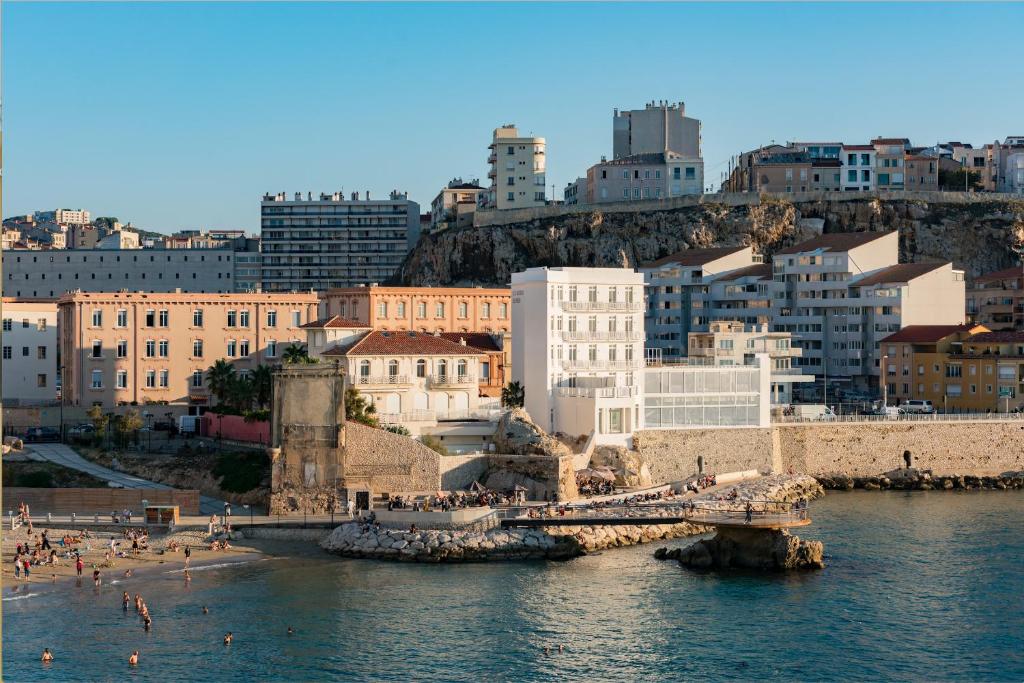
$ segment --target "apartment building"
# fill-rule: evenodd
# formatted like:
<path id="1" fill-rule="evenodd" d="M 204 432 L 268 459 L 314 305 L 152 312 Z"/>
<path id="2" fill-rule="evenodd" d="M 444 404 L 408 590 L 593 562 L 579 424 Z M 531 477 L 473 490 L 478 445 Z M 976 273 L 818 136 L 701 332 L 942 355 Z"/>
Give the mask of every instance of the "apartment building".
<path id="1" fill-rule="evenodd" d="M 923 156 L 919 154 L 908 154 L 904 159 L 905 167 L 906 189 L 914 191 L 939 191 L 938 175 L 940 160 L 935 157 Z"/>
<path id="2" fill-rule="evenodd" d="M 15 251 L 2 254 L 3 296 L 26 298 L 57 298 L 69 291 L 106 292 L 123 290 L 153 292 L 207 292 L 226 293 L 257 288 L 259 278 L 249 275 L 237 278 L 237 270 L 254 268 L 244 260 L 259 257 L 259 252 L 237 252 L 230 249 L 134 249 L 122 250 L 69 249 L 42 251 Z"/>
<path id="3" fill-rule="evenodd" d="M 613 113 L 613 159 L 621 159 L 638 155 L 655 154 L 670 151 L 684 158 L 698 161 L 703 168 L 701 149 L 702 143 L 700 120 L 685 116 L 685 102 L 671 103 L 665 101 L 651 101 L 643 109 L 621 110 L 615 109 Z"/>
<path id="4" fill-rule="evenodd" d="M 2 320 L 2 385 L 4 406 L 29 405 L 53 401 L 58 397 L 59 385 L 57 342 L 57 307 L 54 301 L 3 297 L 0 313 Z"/>
<path id="5" fill-rule="evenodd" d="M 91 223 L 91 215 L 88 210 L 80 209 L 56 209 L 54 213 L 54 219 L 56 223 L 63 225 L 79 225 L 83 226 Z"/>
<path id="6" fill-rule="evenodd" d="M 368 191 L 362 198 L 355 192 L 347 201 L 341 192 L 314 196 L 297 193 L 289 200 L 284 193 L 264 195 L 261 205 L 263 290 L 276 292 L 325 290 L 388 280 L 401 264 L 406 254 L 420 237 L 420 205 L 394 190 L 386 200 L 371 200 Z"/>
<path id="7" fill-rule="evenodd" d="M 1024 330 L 1024 266 L 1016 266 L 987 274 L 975 278 L 972 287 L 966 291 L 966 311 L 968 319 L 986 327 L 992 331 L 1003 331 Z"/>
<path id="8" fill-rule="evenodd" d="M 814 382 L 814 377 L 802 373 L 793 363 L 793 359 L 801 356 L 801 349 L 793 345 L 789 332 L 771 332 L 768 324 L 748 325 L 738 321 L 720 320 L 709 323 L 708 332 L 690 332 L 688 345 L 690 362 L 705 360 L 711 365 L 728 366 L 753 365 L 757 354 L 765 354 L 770 362 L 771 404 L 789 404 L 793 401 L 792 383 Z"/>
<path id="9" fill-rule="evenodd" d="M 511 328 L 510 301 L 511 293 L 509 289 L 474 287 L 469 288 L 449 287 L 395 287 L 372 284 L 367 286 L 331 289 L 323 294 L 321 300 L 321 318 L 335 315 L 357 322 L 367 323 L 374 330 L 400 330 L 424 332 L 483 332 L 501 334 L 508 333 Z"/>
<path id="10" fill-rule="evenodd" d="M 508 124 L 494 130 L 488 161 L 490 168 L 488 175 L 491 181 L 488 191 L 481 195 L 481 207 L 500 210 L 543 206 L 546 202 L 546 143 L 543 137 L 521 136 L 515 125 Z"/>
<path id="11" fill-rule="evenodd" d="M 160 403 L 197 415 L 213 404 L 205 378 L 207 369 L 219 359 L 229 360 L 242 373 L 262 364 L 277 364 L 288 344 L 305 342 L 304 324 L 316 319 L 317 299 L 314 293 L 296 294 L 74 292 L 63 295 L 58 302 L 59 344 L 64 370 L 65 402 L 70 405 L 111 407 L 117 405 Z"/>
<path id="12" fill-rule="evenodd" d="M 575 181 L 568 183 L 566 187 L 563 191 L 563 203 L 566 205 L 577 205 L 586 203 L 587 199 L 587 177 L 578 177 Z"/>
<path id="13" fill-rule="evenodd" d="M 876 186 L 879 191 L 889 191 L 906 189 L 905 172 L 905 160 L 910 147 L 910 141 L 906 138 L 876 138 L 871 141 L 871 145 L 876 149 Z"/>
<path id="14" fill-rule="evenodd" d="M 486 191 L 477 180 L 463 182 L 461 178 L 454 178 L 446 187 L 441 190 L 431 203 L 431 211 L 430 232 L 437 232 L 454 227 L 470 227 L 473 223 L 473 217 L 481 197 Z"/>
<path id="15" fill-rule="evenodd" d="M 703 194 L 703 163 L 700 159 L 686 156 L 670 151 L 625 156 L 610 161 L 604 160 L 588 169 L 586 181 L 586 204 L 671 198 L 677 196 Z"/>
<path id="16" fill-rule="evenodd" d="M 843 145 L 841 155 L 842 162 L 841 173 L 841 191 L 859 191 L 868 192 L 876 189 L 875 179 L 876 151 L 874 145 Z"/>
<path id="17" fill-rule="evenodd" d="M 654 349 L 667 361 L 687 356 L 688 334 L 694 331 L 706 331 L 712 315 L 708 310 L 713 299 L 709 297 L 711 282 L 725 273 L 738 272 L 756 265 L 751 247 L 736 246 L 684 250 L 639 267 L 647 286 L 645 324 L 647 348 Z M 731 312 L 738 314 L 743 297 L 737 296 L 729 305 Z M 729 294 L 741 294 L 731 290 Z"/>
<path id="18" fill-rule="evenodd" d="M 989 147 L 990 155 L 991 189 L 996 192 L 1016 194 L 1024 194 L 1024 136 L 1009 136 L 1002 143 L 996 142 Z"/>

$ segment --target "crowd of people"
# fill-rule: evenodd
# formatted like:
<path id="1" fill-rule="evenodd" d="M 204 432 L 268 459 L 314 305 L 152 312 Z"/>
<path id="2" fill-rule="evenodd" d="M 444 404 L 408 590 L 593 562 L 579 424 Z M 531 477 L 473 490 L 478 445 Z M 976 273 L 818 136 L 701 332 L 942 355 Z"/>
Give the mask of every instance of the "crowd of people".
<path id="1" fill-rule="evenodd" d="M 690 492 L 699 493 L 700 491 L 717 485 L 716 475 L 712 474 L 708 475 L 702 475 L 696 479 L 685 484 L 683 492 Z"/>
<path id="2" fill-rule="evenodd" d="M 111 519 L 112 523 L 117 524 L 124 523 L 130 525 L 133 513 L 130 509 L 125 508 L 120 514 L 115 510 L 111 512 Z"/>
<path id="3" fill-rule="evenodd" d="M 609 495 L 615 492 L 614 482 L 601 479 L 596 480 L 581 474 L 577 474 L 577 488 L 580 495 L 589 497 L 590 496 Z"/>
<path id="4" fill-rule="evenodd" d="M 482 489 L 477 491 L 456 491 L 446 493 L 439 491 L 434 496 L 428 496 L 421 500 L 409 500 L 400 495 L 389 498 L 387 507 L 388 511 L 397 510 L 406 510 L 430 512 L 437 511 L 447 512 L 453 510 L 474 507 L 491 507 L 513 505 L 522 500 L 515 491 L 503 493 L 496 491 Z"/>

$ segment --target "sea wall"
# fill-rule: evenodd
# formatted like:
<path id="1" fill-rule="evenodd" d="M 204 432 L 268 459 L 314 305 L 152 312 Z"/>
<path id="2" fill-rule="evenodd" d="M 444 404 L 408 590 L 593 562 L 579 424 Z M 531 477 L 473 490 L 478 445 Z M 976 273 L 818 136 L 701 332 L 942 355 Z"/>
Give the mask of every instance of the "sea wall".
<path id="1" fill-rule="evenodd" d="M 909 454 L 911 465 L 920 470 L 931 470 L 934 475 L 954 475 L 991 476 L 1024 470 L 1024 419 L 1009 419 L 1005 421 L 916 422 L 814 423 L 779 425 L 769 428 L 752 428 L 660 431 L 642 431 L 634 434 L 634 446 L 648 463 L 655 481 L 677 481 L 697 473 L 698 456 L 704 456 L 704 472 L 724 472 L 748 469 L 826 475 L 842 474 L 852 477 L 870 477 L 906 467 L 905 454 Z"/>

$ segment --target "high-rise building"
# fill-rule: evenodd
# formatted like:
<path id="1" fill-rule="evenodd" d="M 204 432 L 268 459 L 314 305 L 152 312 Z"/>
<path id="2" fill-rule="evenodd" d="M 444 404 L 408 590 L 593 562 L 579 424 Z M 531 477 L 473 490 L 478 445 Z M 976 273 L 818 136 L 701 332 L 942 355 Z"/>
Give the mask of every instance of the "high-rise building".
<path id="1" fill-rule="evenodd" d="M 546 143 L 544 138 L 531 136 L 521 137 L 515 125 L 508 124 L 494 130 L 488 161 L 490 165 L 488 176 L 491 180 L 491 185 L 480 201 L 483 208 L 490 208 L 499 210 L 542 206 L 546 203 Z"/>
<path id="2" fill-rule="evenodd" d="M 697 119 L 685 117 L 685 103 L 655 102 L 651 101 L 643 109 L 631 110 L 615 110 L 613 116 L 613 158 L 617 159 L 642 154 L 655 154 L 670 151 L 689 159 L 701 160 L 701 122 Z"/>
<path id="3" fill-rule="evenodd" d="M 393 191 L 386 200 L 370 199 L 368 191 L 362 199 L 357 192 L 346 200 L 342 193 L 321 194 L 316 199 L 309 193 L 304 197 L 298 192 L 291 201 L 282 193 L 264 195 L 261 206 L 262 242 L 262 278 L 264 291 L 293 291 L 324 290 L 386 281 L 393 275 L 420 236 L 420 213 L 418 204 L 408 199 L 406 194 Z"/>

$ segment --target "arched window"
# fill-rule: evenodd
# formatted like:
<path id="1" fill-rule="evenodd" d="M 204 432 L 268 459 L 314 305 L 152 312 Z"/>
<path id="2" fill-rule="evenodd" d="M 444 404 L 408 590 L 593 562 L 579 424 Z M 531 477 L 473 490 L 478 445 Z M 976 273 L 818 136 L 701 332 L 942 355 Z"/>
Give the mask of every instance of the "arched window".
<path id="1" fill-rule="evenodd" d="M 370 360 L 362 360 L 359 364 L 359 377 L 370 377 Z"/>
<path id="2" fill-rule="evenodd" d="M 416 364 L 416 376 L 419 378 L 426 378 L 426 370 L 427 364 L 424 359 L 419 359 Z"/>
<path id="3" fill-rule="evenodd" d="M 388 362 L 388 373 L 389 377 L 396 377 L 398 374 L 399 366 L 399 362 L 396 360 L 392 360 Z"/>
<path id="4" fill-rule="evenodd" d="M 458 377 L 462 378 L 466 377 L 467 373 L 467 362 L 464 358 L 457 361 L 457 371 Z"/>
<path id="5" fill-rule="evenodd" d="M 448 375 L 448 368 L 447 361 L 443 359 L 438 361 L 437 368 L 437 373 L 439 377 L 444 378 Z"/>

